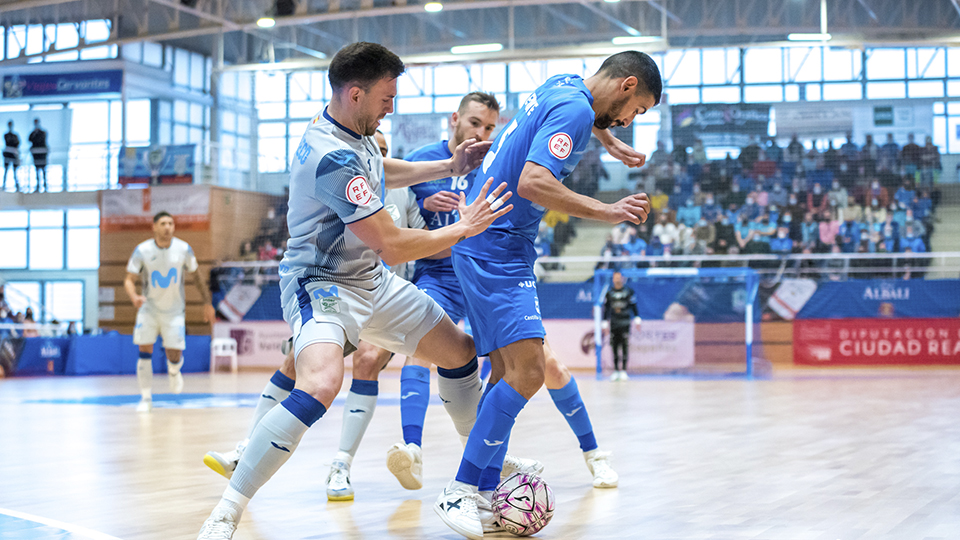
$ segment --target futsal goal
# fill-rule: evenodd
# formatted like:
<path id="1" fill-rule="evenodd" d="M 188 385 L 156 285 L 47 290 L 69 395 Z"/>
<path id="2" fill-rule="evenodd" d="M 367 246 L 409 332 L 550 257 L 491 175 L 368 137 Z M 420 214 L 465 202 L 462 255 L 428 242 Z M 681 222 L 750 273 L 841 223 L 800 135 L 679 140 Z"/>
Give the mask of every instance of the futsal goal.
<path id="1" fill-rule="evenodd" d="M 763 361 L 755 356 L 761 353 L 754 346 L 755 326 L 759 325 L 760 305 L 758 295 L 760 280 L 758 273 L 749 267 L 721 268 L 686 268 L 647 268 L 601 269 L 596 271 L 593 278 L 593 337 L 598 375 L 613 369 L 613 352 L 609 344 L 609 334 L 602 326 L 604 299 L 612 284 L 612 275 L 618 271 L 623 275 L 627 286 L 633 289 L 642 321 L 639 327 L 631 326 L 628 372 L 632 374 L 663 374 L 709 376 L 737 376 L 754 377 Z"/>

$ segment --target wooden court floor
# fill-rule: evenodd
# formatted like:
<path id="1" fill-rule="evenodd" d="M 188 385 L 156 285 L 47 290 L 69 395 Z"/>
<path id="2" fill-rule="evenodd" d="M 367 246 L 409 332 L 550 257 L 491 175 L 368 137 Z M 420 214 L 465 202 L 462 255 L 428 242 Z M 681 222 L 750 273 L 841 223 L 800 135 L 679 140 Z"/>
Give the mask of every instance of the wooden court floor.
<path id="1" fill-rule="evenodd" d="M 511 453 L 540 459 L 559 502 L 554 520 L 538 537 L 546 539 L 712 539 L 829 540 L 880 539 L 903 540 L 960 539 L 960 370 L 781 371 L 768 380 L 696 380 L 676 378 L 638 378 L 616 384 L 579 373 L 578 381 L 602 448 L 613 451 L 621 487 L 609 490 L 594 489 L 573 435 L 543 390 L 520 415 L 511 440 Z M 56 526 L 16 531 L 15 520 L 0 520 L 0 539 L 193 539 L 227 483 L 200 462 L 207 449 L 228 450 L 244 435 L 253 408 L 218 403 L 219 395 L 258 394 L 270 373 L 187 374 L 184 401 L 180 408 L 157 408 L 149 415 L 134 412 L 135 377 L 32 378 L 0 380 L 0 515 L 19 512 L 96 531 L 103 535 L 58 534 Z M 356 499 L 353 503 L 327 503 L 323 484 L 339 438 L 342 406 L 337 405 L 309 431 L 293 457 L 252 501 L 235 536 L 236 540 L 460 538 L 435 517 L 431 505 L 458 465 L 461 446 L 441 405 L 430 406 L 424 436 L 425 488 L 406 492 L 385 468 L 385 450 L 400 439 L 399 372 L 387 371 L 381 382 L 381 402 L 352 468 Z M 99 398 L 128 395 L 127 404 L 95 404 Z M 165 375 L 155 377 L 155 393 L 166 385 Z"/>

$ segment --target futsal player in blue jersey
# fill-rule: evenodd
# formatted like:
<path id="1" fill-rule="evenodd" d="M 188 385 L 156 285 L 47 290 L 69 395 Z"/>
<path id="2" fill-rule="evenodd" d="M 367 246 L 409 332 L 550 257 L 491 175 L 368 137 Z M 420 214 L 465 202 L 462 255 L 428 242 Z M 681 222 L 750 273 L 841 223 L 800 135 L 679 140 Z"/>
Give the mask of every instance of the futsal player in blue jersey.
<path id="1" fill-rule="evenodd" d="M 495 370 L 502 370 L 502 378 L 484 395 L 475 426 L 471 432 L 456 476 L 439 496 L 434 509 L 449 527 L 469 538 L 480 539 L 484 533 L 478 509 L 489 505 L 477 491 L 495 488 L 513 425 L 519 412 L 544 383 L 545 362 L 544 333 L 533 268 L 536 255 L 533 243 L 543 214 L 548 208 L 578 217 L 612 223 L 645 221 L 651 207 L 645 194 L 633 194 L 609 205 L 573 192 L 559 182 L 573 171 L 593 132 L 614 156 L 626 155 L 625 164 L 642 165 L 645 157 L 625 150 L 606 129 L 615 126 L 626 126 L 659 102 L 663 85 L 656 63 L 646 54 L 628 50 L 607 58 L 597 73 L 586 80 L 572 74 L 552 77 L 532 93 L 486 154 L 479 175 L 506 182 L 515 194 L 513 211 L 482 233 L 453 246 L 453 265 L 465 297 L 478 355 L 489 355 Z M 467 200 L 478 200 L 482 192 L 474 186 Z"/>

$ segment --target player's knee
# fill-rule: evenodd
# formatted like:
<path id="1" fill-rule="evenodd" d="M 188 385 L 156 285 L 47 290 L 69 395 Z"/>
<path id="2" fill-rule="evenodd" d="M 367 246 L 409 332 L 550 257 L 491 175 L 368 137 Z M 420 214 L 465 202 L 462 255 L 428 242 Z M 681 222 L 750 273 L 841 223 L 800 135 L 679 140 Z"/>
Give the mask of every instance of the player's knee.
<path id="1" fill-rule="evenodd" d="M 548 387 L 552 388 L 551 383 L 557 383 L 569 377 L 569 371 L 565 365 L 561 363 L 555 355 L 549 353 L 545 355 L 544 379 Z"/>
<path id="2" fill-rule="evenodd" d="M 356 351 L 353 356 L 353 378 L 363 380 L 375 380 L 380 370 L 380 355 L 378 350 L 370 349 Z"/>
<path id="3" fill-rule="evenodd" d="M 517 366 L 512 370 L 504 378 L 509 380 L 510 385 L 519 393 L 528 399 L 534 395 L 543 385 L 545 380 L 545 364 L 541 361 L 536 362 L 529 362 L 522 366 Z"/>
<path id="4" fill-rule="evenodd" d="M 296 380 L 295 358 L 292 350 L 285 356 L 284 360 L 279 369 L 280 372 L 287 377 L 293 380 Z"/>

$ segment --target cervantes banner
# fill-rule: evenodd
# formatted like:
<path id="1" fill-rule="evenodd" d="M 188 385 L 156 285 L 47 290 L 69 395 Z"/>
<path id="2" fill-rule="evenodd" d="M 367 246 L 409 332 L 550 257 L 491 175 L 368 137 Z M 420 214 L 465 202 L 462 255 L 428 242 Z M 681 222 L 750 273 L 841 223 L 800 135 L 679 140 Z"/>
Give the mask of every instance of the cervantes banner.
<path id="1" fill-rule="evenodd" d="M 209 209 L 211 192 L 208 186 L 185 185 L 183 186 L 158 186 L 142 189 L 132 189 L 106 190 L 101 192 L 100 210 L 101 214 L 101 229 L 106 232 L 130 231 L 152 231 L 152 218 L 157 212 L 166 211 L 172 215 L 177 230 L 208 230 L 210 224 Z"/>
<path id="2" fill-rule="evenodd" d="M 795 320 L 793 324 L 794 363 L 802 365 L 927 365 L 960 364 L 960 319 L 832 319 L 828 320 Z"/>

